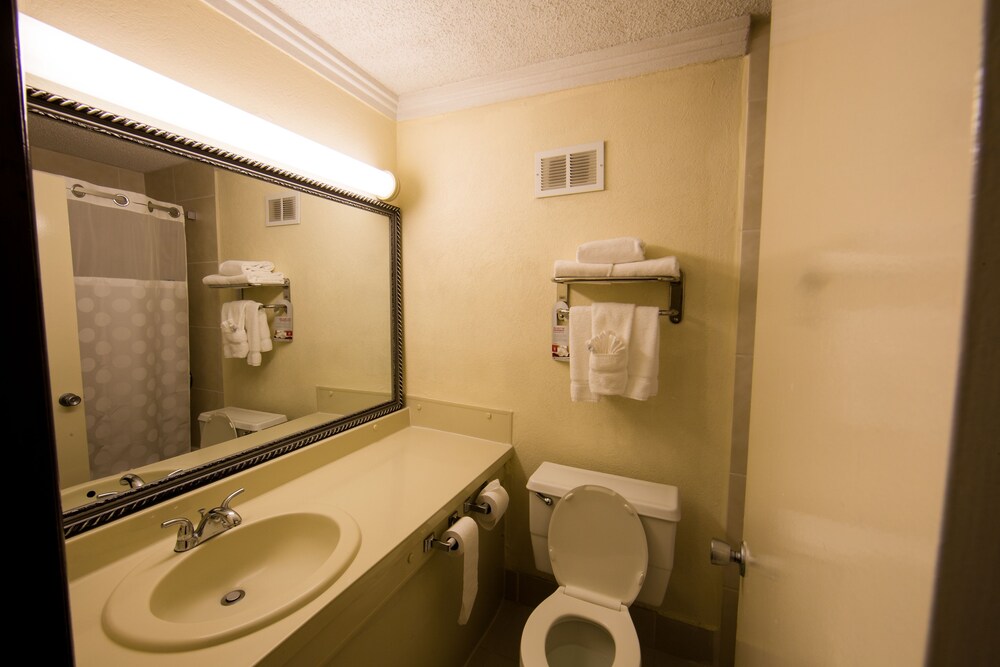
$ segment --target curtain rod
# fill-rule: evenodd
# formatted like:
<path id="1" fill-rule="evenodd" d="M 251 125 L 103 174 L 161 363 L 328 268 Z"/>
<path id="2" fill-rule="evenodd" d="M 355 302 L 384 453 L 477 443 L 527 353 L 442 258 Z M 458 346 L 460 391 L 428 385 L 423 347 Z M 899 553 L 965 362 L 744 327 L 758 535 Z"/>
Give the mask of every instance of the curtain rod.
<path id="1" fill-rule="evenodd" d="M 110 199 L 119 206 L 125 207 L 131 203 L 129 197 L 123 194 L 117 194 L 100 191 L 89 190 L 78 184 L 74 184 L 71 189 L 74 196 L 81 198 L 88 194 L 94 196 Z M 156 204 L 151 201 L 147 201 L 145 205 L 150 213 L 154 210 L 161 210 L 167 212 L 172 218 L 176 218 L 180 217 L 180 210 L 176 207 L 170 207 Z"/>

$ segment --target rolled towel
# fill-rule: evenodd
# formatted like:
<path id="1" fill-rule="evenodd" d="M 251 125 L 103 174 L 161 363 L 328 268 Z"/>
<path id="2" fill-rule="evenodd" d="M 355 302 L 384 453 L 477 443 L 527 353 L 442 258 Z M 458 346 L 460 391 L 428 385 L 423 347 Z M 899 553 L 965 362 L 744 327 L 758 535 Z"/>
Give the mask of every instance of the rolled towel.
<path id="1" fill-rule="evenodd" d="M 678 259 L 672 256 L 613 265 L 610 276 L 615 277 L 672 277 L 679 278 L 681 274 Z"/>
<path id="2" fill-rule="evenodd" d="M 224 275 L 241 275 L 248 271 L 273 271 L 274 267 L 273 263 L 268 261 L 240 260 L 226 260 L 219 264 L 219 274 Z"/>
<path id="3" fill-rule="evenodd" d="M 589 277 L 591 278 L 607 277 L 612 274 L 613 264 L 584 263 L 567 260 L 556 260 L 554 265 L 553 278 L 560 278 Z"/>
<path id="4" fill-rule="evenodd" d="M 645 259 L 645 243 L 641 239 L 633 237 L 622 237 L 617 238 L 588 242 L 580 245 L 577 250 L 577 261 L 583 263 L 615 264 L 641 261 Z"/>

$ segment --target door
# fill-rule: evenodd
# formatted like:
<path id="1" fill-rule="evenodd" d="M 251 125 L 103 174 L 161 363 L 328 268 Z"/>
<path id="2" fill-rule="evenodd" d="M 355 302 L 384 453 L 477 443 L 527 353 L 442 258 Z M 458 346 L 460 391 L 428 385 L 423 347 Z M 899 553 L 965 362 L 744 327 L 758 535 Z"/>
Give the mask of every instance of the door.
<path id="1" fill-rule="evenodd" d="M 36 220 L 39 248 L 45 330 L 48 359 L 60 483 L 62 488 L 90 481 L 85 413 L 82 401 L 76 405 L 62 405 L 59 398 L 65 394 L 82 397 L 83 393 L 71 251 L 68 213 L 65 202 L 65 181 L 64 177 L 33 170 Z"/>
<path id="2" fill-rule="evenodd" d="M 956 386 L 973 186 L 975 120 L 981 43 L 982 0 L 955 0 L 942 18 L 940 5 L 926 1 L 828 2 L 824 0 L 774 0 L 772 18 L 757 320 L 744 533 L 751 559 L 741 586 L 735 663 L 740 666 L 922 665 L 931 607 Z"/>

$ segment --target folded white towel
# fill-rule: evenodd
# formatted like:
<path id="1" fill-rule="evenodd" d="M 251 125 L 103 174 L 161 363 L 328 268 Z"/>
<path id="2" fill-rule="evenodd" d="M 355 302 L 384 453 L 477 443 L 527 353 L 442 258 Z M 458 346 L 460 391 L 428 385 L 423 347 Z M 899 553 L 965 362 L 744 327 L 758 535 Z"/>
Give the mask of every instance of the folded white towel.
<path id="1" fill-rule="evenodd" d="M 635 400 L 645 400 L 657 394 L 658 388 L 659 353 L 660 341 L 660 319 L 658 307 L 636 306 L 634 315 L 629 346 L 627 383 L 622 395 Z"/>
<path id="2" fill-rule="evenodd" d="M 553 278 L 590 278 L 613 277 L 621 278 L 638 277 L 680 277 L 680 267 L 677 258 L 672 256 L 618 264 L 577 262 L 569 260 L 555 260 L 553 274 Z"/>
<path id="3" fill-rule="evenodd" d="M 628 263 L 614 264 L 611 271 L 610 275 L 614 277 L 680 277 L 680 270 L 679 263 L 676 257 L 670 256 Z"/>
<path id="4" fill-rule="evenodd" d="M 588 242 L 580 245 L 577 250 L 577 261 L 583 263 L 607 263 L 611 264 L 640 261 L 645 259 L 645 243 L 641 239 L 633 237 L 621 237 L 617 238 Z"/>
<path id="5" fill-rule="evenodd" d="M 246 284 L 246 280 L 243 274 L 232 276 L 217 274 L 211 274 L 203 277 L 202 282 L 206 285 L 233 285 Z"/>
<path id="6" fill-rule="evenodd" d="M 274 263 L 267 261 L 239 260 L 226 260 L 219 264 L 219 269 L 218 273 L 221 275 L 242 275 L 247 271 L 274 271 Z"/>
<path id="7" fill-rule="evenodd" d="M 627 368 L 635 304 L 627 303 L 595 303 L 591 305 L 592 325 L 592 336 L 588 343 L 590 354 L 589 377 L 590 391 L 599 395 L 621 395 L 626 389 L 628 377 Z"/>
<path id="8" fill-rule="evenodd" d="M 246 337 L 247 335 L 248 352 L 246 356 L 248 365 L 253 366 L 259 366 L 262 361 L 262 352 L 271 351 L 273 347 L 265 311 L 262 308 L 260 303 L 252 301 L 244 301 L 244 309 L 247 326 Z"/>
<path id="9" fill-rule="evenodd" d="M 613 264 L 585 263 L 577 262 L 569 260 L 556 260 L 554 264 L 553 277 L 558 278 L 588 277 L 592 278 L 605 277 L 610 276 L 613 268 Z"/>
<path id="10" fill-rule="evenodd" d="M 594 394 L 590 389 L 589 377 L 590 369 L 590 353 L 587 347 L 587 341 L 592 338 L 591 309 L 587 306 L 571 306 L 569 314 L 569 334 L 570 396 L 572 401 L 579 402 L 595 402 L 600 400 L 600 396 Z"/>
<path id="11" fill-rule="evenodd" d="M 223 351 L 224 358 L 246 358 L 249 349 L 245 315 L 245 301 L 233 301 L 224 303 L 221 308 L 221 328 Z"/>

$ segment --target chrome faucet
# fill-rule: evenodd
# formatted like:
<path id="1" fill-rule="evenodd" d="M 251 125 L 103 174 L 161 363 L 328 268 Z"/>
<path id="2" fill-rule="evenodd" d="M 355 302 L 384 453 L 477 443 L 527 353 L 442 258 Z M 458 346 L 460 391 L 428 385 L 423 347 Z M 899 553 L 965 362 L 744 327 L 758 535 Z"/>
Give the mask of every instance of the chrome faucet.
<path id="1" fill-rule="evenodd" d="M 228 495 L 220 506 L 208 510 L 200 509 L 201 518 L 196 529 L 189 519 L 181 517 L 168 520 L 160 524 L 163 528 L 173 525 L 179 525 L 174 551 L 183 552 L 193 548 L 219 534 L 239 525 L 242 521 L 242 517 L 230 507 L 230 503 L 234 497 L 243 492 L 245 488 L 241 488 Z"/>

